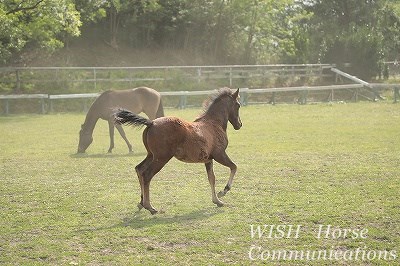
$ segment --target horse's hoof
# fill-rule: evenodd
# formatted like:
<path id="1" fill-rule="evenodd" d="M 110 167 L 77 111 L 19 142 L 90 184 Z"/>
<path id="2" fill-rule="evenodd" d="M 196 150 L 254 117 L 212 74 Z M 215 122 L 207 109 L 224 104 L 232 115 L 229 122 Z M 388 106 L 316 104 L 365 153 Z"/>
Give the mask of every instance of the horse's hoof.
<path id="1" fill-rule="evenodd" d="M 221 201 L 215 202 L 213 200 L 214 205 L 215 204 L 219 207 L 223 207 L 224 205 L 225 204 Z"/>
<path id="2" fill-rule="evenodd" d="M 154 215 L 158 213 L 158 211 L 154 209 L 151 209 L 149 210 L 152 215 Z"/>
<path id="3" fill-rule="evenodd" d="M 225 196 L 226 192 L 225 194 L 225 191 L 220 191 L 220 193 L 219 191 L 217 195 L 218 197 L 219 198 L 220 198 L 224 196 Z"/>
<path id="4" fill-rule="evenodd" d="M 140 203 L 138 203 L 137 206 L 139 210 L 139 211 L 143 208 L 145 207 Z"/>

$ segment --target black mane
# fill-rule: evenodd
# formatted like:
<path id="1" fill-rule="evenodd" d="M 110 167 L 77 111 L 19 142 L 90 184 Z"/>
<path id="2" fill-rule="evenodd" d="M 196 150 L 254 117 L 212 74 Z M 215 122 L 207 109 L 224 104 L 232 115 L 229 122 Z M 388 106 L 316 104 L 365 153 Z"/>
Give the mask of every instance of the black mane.
<path id="1" fill-rule="evenodd" d="M 212 105 L 220 100 L 226 96 L 232 96 L 232 92 L 230 88 L 226 87 L 225 87 L 217 90 L 217 92 L 211 96 L 205 101 L 203 105 L 204 109 L 204 112 L 208 112 L 207 111 Z"/>

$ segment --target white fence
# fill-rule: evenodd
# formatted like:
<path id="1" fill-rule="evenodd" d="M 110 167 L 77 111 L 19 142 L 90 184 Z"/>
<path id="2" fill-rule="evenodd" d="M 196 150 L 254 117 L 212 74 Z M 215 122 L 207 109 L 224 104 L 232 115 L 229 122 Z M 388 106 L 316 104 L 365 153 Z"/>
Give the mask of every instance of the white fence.
<path id="1" fill-rule="evenodd" d="M 305 104 L 307 101 L 307 93 L 310 91 L 331 91 L 331 100 L 333 100 L 333 91 L 338 90 L 354 90 L 354 100 L 357 101 L 359 96 L 357 90 L 366 87 L 361 84 L 346 84 L 344 85 L 314 86 L 287 87 L 273 88 L 262 88 L 256 89 L 244 88 L 240 88 L 241 97 L 243 105 L 248 105 L 247 101 L 248 95 L 266 93 L 272 93 L 272 95 L 270 103 L 275 103 L 275 93 L 284 92 L 291 92 L 296 91 L 305 92 L 299 102 Z M 98 97 L 99 93 L 89 93 L 85 94 L 61 94 L 57 95 L 37 94 L 7 95 L 0 95 L 1 100 L 5 101 L 5 114 L 9 114 L 9 100 L 28 99 L 40 99 L 41 110 L 42 114 L 46 113 L 46 102 L 48 102 L 50 107 L 49 111 L 53 111 L 53 104 L 55 100 L 66 99 L 75 99 L 94 98 Z M 163 96 L 175 96 L 179 98 L 178 108 L 185 108 L 187 105 L 187 98 L 191 96 L 206 95 L 210 95 L 216 92 L 216 90 L 209 90 L 205 91 L 188 91 L 166 92 L 159 92 Z M 394 88 L 394 100 L 396 103 L 399 97 L 398 92 L 400 88 L 400 84 L 387 85 L 385 84 L 369 84 L 372 88 L 381 89 Z M 87 107 L 83 108 L 87 110 Z"/>
<path id="2" fill-rule="evenodd" d="M 379 90 L 384 89 L 393 89 L 394 93 L 394 101 L 397 102 L 399 97 L 400 84 L 372 84 L 357 78 L 339 70 L 329 65 L 265 65 L 263 66 L 211 66 L 193 67 L 189 66 L 185 67 L 148 67 L 148 69 L 173 69 L 177 68 L 184 69 L 197 69 L 197 78 L 203 78 L 208 73 L 210 78 L 213 72 L 213 78 L 218 78 L 211 69 L 219 69 L 219 75 L 222 69 L 227 72 L 221 72 L 228 74 L 231 83 L 235 77 L 239 67 L 242 74 L 239 76 L 243 77 L 243 73 L 249 73 L 246 75 L 259 75 L 261 68 L 264 75 L 270 75 L 279 71 L 280 75 L 315 75 L 319 73 L 321 75 L 330 75 L 323 73 L 323 70 L 328 69 L 335 73 L 355 83 L 341 85 L 315 86 L 279 87 L 275 88 L 240 88 L 242 104 L 248 104 L 248 96 L 252 94 L 272 93 L 270 103 L 275 103 L 275 97 L 276 93 L 287 92 L 302 92 L 299 102 L 304 104 L 307 103 L 307 96 L 309 91 L 330 91 L 329 100 L 334 101 L 334 91 L 341 90 L 353 90 L 353 98 L 356 102 L 359 96 L 366 97 L 359 93 L 361 89 L 366 88 L 373 92 L 376 97 L 367 99 L 374 100 L 380 97 Z M 39 99 L 42 113 L 46 113 L 48 111 L 53 111 L 53 105 L 55 101 L 62 99 L 73 99 L 96 98 L 100 93 L 80 93 L 78 94 L 56 94 L 52 95 L 44 94 L 22 94 L 0 95 L 0 100 L 4 100 L 4 114 L 10 114 L 9 101 L 21 99 Z M 178 91 L 160 92 L 162 96 L 174 96 L 179 98 L 178 108 L 185 108 L 187 105 L 187 98 L 191 96 L 206 95 L 214 94 L 215 90 L 206 90 L 202 91 Z M 79 69 L 87 69 L 95 71 L 105 69 L 122 69 L 120 68 L 76 68 Z M 88 79 L 87 82 L 96 82 L 100 80 L 96 78 L 96 72 L 94 72 L 94 80 Z M 27 69 L 35 69 L 56 70 L 61 68 L 29 68 Z M 2 69 L 2 71 L 20 71 L 22 68 L 16 69 Z M 147 69 L 145 66 L 138 68 L 125 68 L 129 70 Z M 247 72 L 243 72 L 245 68 L 251 69 Z M 49 105 L 49 110 L 45 108 Z M 223 75 L 225 79 L 228 76 Z M 25 72 L 27 68 L 23 68 Z"/>
<path id="3" fill-rule="evenodd" d="M 16 92 L 20 90 L 24 83 L 63 82 L 67 82 L 71 83 L 76 82 L 93 84 L 93 89 L 97 89 L 98 84 L 104 82 L 124 82 L 167 81 L 172 80 L 176 78 L 196 81 L 225 79 L 230 87 L 235 86 L 234 81 L 240 79 L 282 77 L 317 77 L 332 76 L 324 73 L 324 69 L 330 69 L 333 65 L 325 64 L 279 64 L 275 65 L 235 65 L 213 66 L 166 66 L 132 67 L 18 67 L 0 68 L 0 74 L 10 76 L 7 80 L 0 80 L 0 83 L 7 83 L 15 88 Z"/>

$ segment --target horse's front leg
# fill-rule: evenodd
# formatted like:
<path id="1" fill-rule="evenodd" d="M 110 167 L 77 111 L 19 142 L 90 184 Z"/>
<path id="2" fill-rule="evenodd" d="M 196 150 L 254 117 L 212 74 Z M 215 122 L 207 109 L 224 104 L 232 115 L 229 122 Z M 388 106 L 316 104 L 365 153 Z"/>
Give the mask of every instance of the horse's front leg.
<path id="1" fill-rule="evenodd" d="M 208 178 L 211 188 L 212 198 L 212 202 L 215 203 L 218 207 L 222 207 L 224 204 L 218 197 L 215 190 L 215 175 L 213 169 L 213 162 L 212 160 L 209 162 L 205 163 L 206 170 L 207 172 Z"/>
<path id="2" fill-rule="evenodd" d="M 230 168 L 230 176 L 226 186 L 225 186 L 224 190 L 219 192 L 217 197 L 221 197 L 225 196 L 227 192 L 231 189 L 233 181 L 233 179 L 235 175 L 237 170 L 237 166 L 235 165 L 224 151 L 223 153 L 217 156 L 214 156 L 214 159 L 219 163 Z"/>
<path id="3" fill-rule="evenodd" d="M 108 119 L 109 129 L 110 145 L 109 150 L 108 148 L 108 153 L 111 153 L 113 148 L 114 148 L 114 121 L 110 119 L 109 121 Z"/>
<path id="4" fill-rule="evenodd" d="M 117 124 L 115 124 L 115 126 L 120 134 L 122 138 L 123 138 L 127 145 L 130 153 L 132 152 L 132 146 L 129 141 L 121 125 Z"/>

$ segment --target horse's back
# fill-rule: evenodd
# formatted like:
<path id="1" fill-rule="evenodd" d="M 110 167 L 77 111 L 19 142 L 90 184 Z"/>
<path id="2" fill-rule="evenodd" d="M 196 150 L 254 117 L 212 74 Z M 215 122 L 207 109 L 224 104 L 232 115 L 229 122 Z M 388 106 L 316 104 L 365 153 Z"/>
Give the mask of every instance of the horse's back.
<path id="1" fill-rule="evenodd" d="M 98 110 L 102 115 L 101 115 L 103 119 L 107 119 L 113 112 L 114 108 L 120 108 L 127 109 L 135 113 L 139 113 L 143 111 L 147 114 L 146 109 L 154 109 L 150 113 L 156 112 L 158 107 L 160 103 L 160 94 L 153 89 L 146 87 L 138 87 L 138 88 L 123 90 L 109 90 L 102 93 L 96 100 L 93 105 L 95 105 Z"/>
<path id="2" fill-rule="evenodd" d="M 213 149 L 213 139 L 212 132 L 203 129 L 199 123 L 193 122 L 188 122 L 179 118 L 173 117 L 162 117 L 154 120 L 152 126 L 147 129 L 145 135 L 146 141 L 149 148 L 152 153 L 158 156 L 167 157 L 175 157 L 180 160 L 186 162 L 207 162 Z"/>
<path id="3" fill-rule="evenodd" d="M 131 100 L 135 99 L 139 99 L 143 100 L 150 99 L 155 100 L 153 99 L 158 99 L 161 97 L 159 93 L 155 90 L 147 87 L 140 87 L 131 89 L 123 90 L 108 90 L 103 92 L 98 98 L 99 99 L 108 99 L 120 101 L 126 99 Z"/>

